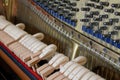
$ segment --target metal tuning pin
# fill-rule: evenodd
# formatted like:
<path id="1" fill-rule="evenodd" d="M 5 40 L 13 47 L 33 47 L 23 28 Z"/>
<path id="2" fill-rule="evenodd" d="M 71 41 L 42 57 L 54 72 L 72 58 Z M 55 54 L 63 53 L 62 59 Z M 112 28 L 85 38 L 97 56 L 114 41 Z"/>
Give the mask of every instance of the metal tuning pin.
<path id="1" fill-rule="evenodd" d="M 120 12 L 116 12 L 114 13 L 116 16 L 120 16 Z"/>
<path id="2" fill-rule="evenodd" d="M 109 2 L 100 2 L 100 5 L 105 6 L 109 6 Z"/>
<path id="3" fill-rule="evenodd" d="M 54 4 L 60 4 L 60 2 L 59 1 L 55 1 Z"/>
<path id="4" fill-rule="evenodd" d="M 104 7 L 100 5 L 95 5 L 94 8 L 97 9 L 98 9 L 102 10 Z"/>
<path id="5" fill-rule="evenodd" d="M 99 11 L 91 11 L 90 14 L 93 15 L 99 15 Z"/>
<path id="6" fill-rule="evenodd" d="M 102 21 L 102 18 L 100 17 L 98 18 L 93 18 L 94 21 Z"/>
<path id="7" fill-rule="evenodd" d="M 99 3 L 101 1 L 99 0 L 91 0 L 89 1 Z"/>
<path id="8" fill-rule="evenodd" d="M 104 22 L 103 25 L 110 26 L 114 25 L 113 24 L 112 22 Z"/>
<path id="9" fill-rule="evenodd" d="M 80 19 L 81 22 L 89 22 L 91 20 L 89 19 Z"/>
<path id="10" fill-rule="evenodd" d="M 114 29 L 116 30 L 120 30 L 120 26 L 115 26 Z"/>
<path id="11" fill-rule="evenodd" d="M 95 5 L 94 3 L 85 3 L 85 6 L 92 7 L 96 6 Z"/>
<path id="12" fill-rule="evenodd" d="M 111 22 L 114 22 L 118 23 L 119 22 L 119 18 L 113 18 L 108 20 Z"/>
<path id="13" fill-rule="evenodd" d="M 66 7 L 66 4 L 64 3 L 62 3 L 58 6 Z"/>
<path id="14" fill-rule="evenodd" d="M 88 7 L 83 7 L 82 6 L 81 11 L 88 11 L 86 12 L 90 11 L 90 8 Z"/>
<path id="15" fill-rule="evenodd" d="M 89 25 L 94 26 L 98 26 L 99 24 L 99 22 L 90 22 Z"/>
<path id="16" fill-rule="evenodd" d="M 67 10 L 63 9 L 62 12 L 64 13 L 68 13 L 66 14 L 70 13 L 69 10 Z"/>
<path id="17" fill-rule="evenodd" d="M 66 6 L 65 8 L 70 10 L 72 7 L 70 6 Z"/>
<path id="18" fill-rule="evenodd" d="M 57 10 L 63 10 L 65 8 L 61 6 L 57 8 L 59 9 Z"/>
<path id="19" fill-rule="evenodd" d="M 69 4 L 70 2 L 71 1 L 65 0 L 62 2 Z"/>
<path id="20" fill-rule="evenodd" d="M 107 15 L 109 14 L 106 14 L 98 16 L 101 18 L 105 18 L 105 19 L 110 17 Z"/>
<path id="21" fill-rule="evenodd" d="M 72 8 L 71 11 L 79 12 L 79 8 Z"/>
<path id="22" fill-rule="evenodd" d="M 120 4 L 112 4 L 111 7 L 116 8 L 120 8 Z"/>
<path id="23" fill-rule="evenodd" d="M 73 2 L 68 4 L 71 6 L 77 6 L 77 3 L 75 2 Z"/>
<path id="24" fill-rule="evenodd" d="M 75 13 L 71 12 L 73 13 L 70 13 L 67 15 L 72 17 L 75 16 Z"/>
<path id="25" fill-rule="evenodd" d="M 91 14 L 85 14 L 85 17 L 88 18 L 93 18 L 93 15 Z"/>
<path id="26" fill-rule="evenodd" d="M 51 6 L 53 7 L 53 8 L 58 6 L 59 5 L 55 4 Z"/>
<path id="27" fill-rule="evenodd" d="M 114 11 L 114 9 L 105 9 L 104 11 L 109 13 L 113 13 Z"/>

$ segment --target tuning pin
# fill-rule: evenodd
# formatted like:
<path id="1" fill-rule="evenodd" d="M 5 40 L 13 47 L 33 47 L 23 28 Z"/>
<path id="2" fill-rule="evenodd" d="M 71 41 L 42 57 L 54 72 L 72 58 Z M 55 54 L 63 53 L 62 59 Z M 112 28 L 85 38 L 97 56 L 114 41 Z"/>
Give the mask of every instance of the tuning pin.
<path id="1" fill-rule="evenodd" d="M 83 7 L 82 6 L 81 11 L 90 11 L 90 8 L 88 7 Z"/>
<path id="2" fill-rule="evenodd" d="M 105 6 L 109 6 L 109 2 L 100 2 L 100 5 Z"/>
<path id="3" fill-rule="evenodd" d="M 47 1 L 41 0 L 43 1 L 40 1 L 44 3 L 49 2 Z"/>
<path id="4" fill-rule="evenodd" d="M 113 13 L 114 11 L 114 9 L 105 9 L 104 11 L 109 13 Z"/>
<path id="5" fill-rule="evenodd" d="M 95 3 L 85 3 L 85 6 L 92 7 L 96 6 L 93 4 Z"/>
<path id="6" fill-rule="evenodd" d="M 72 16 L 71 17 L 75 16 L 75 13 L 69 13 L 68 16 Z"/>
<path id="7" fill-rule="evenodd" d="M 99 24 L 99 22 L 90 22 L 89 25 L 94 26 L 98 26 Z"/>
<path id="8" fill-rule="evenodd" d="M 93 18 L 93 15 L 91 14 L 85 14 L 85 17 L 88 18 Z"/>
<path id="9" fill-rule="evenodd" d="M 100 9 L 101 11 L 104 7 L 99 5 L 95 5 L 94 8 L 96 9 Z"/>
<path id="10" fill-rule="evenodd" d="M 120 8 L 120 4 L 112 4 L 111 6 L 114 8 Z"/>
<path id="11" fill-rule="evenodd" d="M 118 23 L 119 22 L 119 18 L 113 18 L 108 20 L 111 22 L 114 22 Z"/>
<path id="12" fill-rule="evenodd" d="M 114 29 L 116 30 L 120 30 L 120 26 L 115 26 Z"/>
<path id="13" fill-rule="evenodd" d="M 104 22 L 103 25 L 112 26 L 114 24 L 111 22 Z"/>
<path id="14" fill-rule="evenodd" d="M 60 2 L 59 1 L 55 1 L 54 4 L 60 4 Z"/>
<path id="15" fill-rule="evenodd" d="M 71 1 L 65 0 L 62 2 L 69 4 L 70 2 Z"/>
<path id="16" fill-rule="evenodd" d="M 66 6 L 65 8 L 70 10 L 72 7 L 70 6 Z"/>
<path id="17" fill-rule="evenodd" d="M 55 3 L 52 2 L 48 2 L 48 6 L 51 6 Z"/>
<path id="18" fill-rule="evenodd" d="M 105 15 L 101 15 L 98 17 L 103 18 L 108 18 L 109 17 L 108 14 L 103 14 Z"/>
<path id="19" fill-rule="evenodd" d="M 71 11 L 79 12 L 79 8 L 72 8 Z"/>
<path id="20" fill-rule="evenodd" d="M 89 19 L 80 19 L 81 22 L 89 22 L 91 20 Z"/>
<path id="21" fill-rule="evenodd" d="M 59 3 L 59 6 L 66 7 L 66 4 L 65 3 L 61 3 L 60 5 Z"/>
<path id="22" fill-rule="evenodd" d="M 89 1 L 99 3 L 100 0 L 91 0 Z"/>
<path id="23" fill-rule="evenodd" d="M 93 15 L 99 15 L 99 11 L 91 11 L 90 14 Z"/>
<path id="24" fill-rule="evenodd" d="M 51 6 L 52 8 L 57 7 L 57 4 L 55 4 Z"/>
<path id="25" fill-rule="evenodd" d="M 114 13 L 116 16 L 120 16 L 120 12 L 116 12 Z"/>
<path id="26" fill-rule="evenodd" d="M 105 26 L 101 26 L 100 28 L 101 32 L 103 30 L 107 30 L 107 27 Z"/>
<path id="27" fill-rule="evenodd" d="M 71 3 L 68 4 L 71 6 L 77 6 L 77 3 L 75 2 Z"/>
<path id="28" fill-rule="evenodd" d="M 102 18 L 100 17 L 98 18 L 93 18 L 94 21 L 102 21 Z"/>
<path id="29" fill-rule="evenodd" d="M 59 6 L 58 9 L 59 11 L 64 9 L 64 7 Z"/>
<path id="30" fill-rule="evenodd" d="M 71 12 L 68 10 L 63 9 L 62 11 L 63 13 L 67 13 L 67 14 Z"/>

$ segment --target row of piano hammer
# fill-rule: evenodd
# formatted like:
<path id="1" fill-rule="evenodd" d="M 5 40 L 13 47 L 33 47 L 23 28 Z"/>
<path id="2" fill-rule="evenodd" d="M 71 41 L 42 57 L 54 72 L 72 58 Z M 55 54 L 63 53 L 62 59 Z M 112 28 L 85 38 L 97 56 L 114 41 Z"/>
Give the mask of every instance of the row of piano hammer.
<path id="1" fill-rule="evenodd" d="M 70 61 L 68 57 L 61 53 L 56 52 L 57 48 L 57 46 L 53 44 L 48 45 L 44 43 L 41 41 L 44 37 L 44 34 L 42 33 L 37 33 L 33 35 L 29 34 L 25 31 L 24 32 L 25 25 L 22 23 L 18 23 L 20 24 L 15 25 L 5 19 L 5 17 L 1 15 L 0 18 L 0 41 L 5 45 L 18 57 L 26 64 L 30 67 L 36 72 L 44 78 L 42 79 L 49 80 L 104 80 L 103 78 L 87 69 L 83 66 L 87 61 L 86 57 L 82 56 L 80 56 L 76 58 L 75 59 Z M 42 60 L 47 60 L 49 59 L 48 63 L 46 63 L 42 65 L 38 66 L 37 64 Z M 56 70 L 58 71 L 55 71 Z"/>

